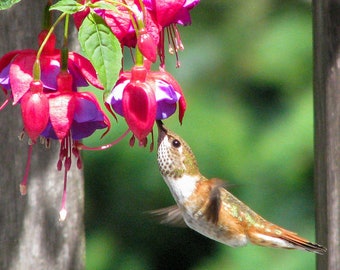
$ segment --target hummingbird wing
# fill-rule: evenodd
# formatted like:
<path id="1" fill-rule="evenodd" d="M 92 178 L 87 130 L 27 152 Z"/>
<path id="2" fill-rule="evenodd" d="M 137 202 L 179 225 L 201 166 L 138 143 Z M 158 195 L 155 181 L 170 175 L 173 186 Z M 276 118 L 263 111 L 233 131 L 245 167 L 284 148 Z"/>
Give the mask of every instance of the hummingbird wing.
<path id="1" fill-rule="evenodd" d="M 222 180 L 217 178 L 213 178 L 208 182 L 212 183 L 207 206 L 205 210 L 205 214 L 208 221 L 210 221 L 215 224 L 217 224 L 218 223 L 221 204 L 222 203 L 221 196 L 221 188 L 226 188 L 226 183 Z"/>
<path id="2" fill-rule="evenodd" d="M 182 215 L 180 208 L 176 205 L 172 205 L 172 206 L 167 207 L 150 211 L 147 212 L 153 216 L 157 216 L 161 224 L 167 224 L 178 227 L 187 227 Z"/>

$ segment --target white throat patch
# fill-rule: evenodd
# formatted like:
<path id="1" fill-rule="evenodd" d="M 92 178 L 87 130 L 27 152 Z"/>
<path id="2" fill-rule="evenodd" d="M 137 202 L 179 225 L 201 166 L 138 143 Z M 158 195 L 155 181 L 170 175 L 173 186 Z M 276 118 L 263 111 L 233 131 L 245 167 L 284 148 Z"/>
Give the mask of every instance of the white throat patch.
<path id="1" fill-rule="evenodd" d="M 168 186 L 171 191 L 172 194 L 177 202 L 181 204 L 184 204 L 186 200 L 190 197 L 195 190 L 196 188 L 196 184 L 199 180 L 199 176 L 192 176 L 184 174 L 181 178 L 174 179 L 168 178 L 168 179 L 164 177 L 164 179 Z"/>

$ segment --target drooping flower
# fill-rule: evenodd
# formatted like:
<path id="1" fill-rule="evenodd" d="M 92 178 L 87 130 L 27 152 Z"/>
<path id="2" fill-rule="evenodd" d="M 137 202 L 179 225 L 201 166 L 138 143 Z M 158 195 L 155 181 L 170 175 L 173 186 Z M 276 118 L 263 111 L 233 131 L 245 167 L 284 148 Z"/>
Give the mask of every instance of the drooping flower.
<path id="1" fill-rule="evenodd" d="M 82 163 L 80 153 L 77 144 L 78 140 L 88 137 L 95 131 L 99 129 L 110 128 L 110 124 L 109 120 L 101 109 L 96 97 L 92 93 L 84 92 L 75 92 L 73 88 L 73 78 L 71 74 L 66 71 L 61 71 L 57 76 L 57 87 L 56 91 L 47 93 L 42 92 L 43 88 L 41 82 L 37 82 L 33 81 L 30 91 L 26 92 L 20 102 L 21 102 L 25 130 L 28 134 L 33 142 L 40 135 L 47 143 L 52 139 L 59 140 L 60 144 L 59 159 L 57 165 L 58 170 L 64 169 L 64 186 L 60 214 L 60 220 L 64 220 L 67 214 L 66 205 L 67 172 L 71 169 L 72 155 L 76 158 L 78 168 L 82 168 Z M 33 145 L 29 145 L 28 158 L 24 177 L 20 185 L 20 191 L 22 195 L 26 194 L 26 188 L 28 177 Z M 32 104 L 37 106 L 37 108 L 32 108 Z M 41 93 L 43 97 L 39 96 Z"/>
<path id="2" fill-rule="evenodd" d="M 19 50 L 10 52 L 4 55 L 0 60 L 0 86 L 7 90 L 11 90 L 13 100 L 13 104 L 17 104 L 28 90 L 33 79 L 33 66 L 36 60 L 37 50 L 26 49 L 28 50 Z M 52 33 L 45 46 L 40 57 L 41 81 L 45 90 L 56 90 L 57 86 L 56 83 L 58 74 L 60 70 L 60 50 L 55 49 L 55 35 Z M 82 56 L 71 51 L 68 56 L 68 70 L 75 80 L 73 86 L 74 91 L 77 87 L 88 86 L 90 82 L 93 85 L 98 88 L 102 88 L 96 74 L 96 71 L 88 60 Z M 47 34 L 47 31 L 45 30 L 39 34 L 38 40 L 40 46 Z"/>
<path id="3" fill-rule="evenodd" d="M 72 155 L 77 159 L 77 167 L 81 169 L 82 165 L 80 154 L 77 145 L 77 141 L 89 136 L 98 129 L 110 128 L 110 124 L 109 120 L 101 109 L 96 97 L 92 93 L 84 92 L 73 92 L 73 78 L 71 74 L 66 71 L 61 71 L 57 77 L 57 91 L 47 94 L 49 102 L 49 122 L 46 128 L 40 135 L 48 140 L 51 139 L 58 139 L 60 142 L 60 147 L 59 158 L 57 167 L 60 171 L 64 166 L 64 188 L 60 213 L 60 219 L 63 220 L 66 218 L 66 196 L 67 174 L 71 167 Z"/>
<path id="4" fill-rule="evenodd" d="M 145 58 L 152 62 L 155 62 L 157 59 L 157 45 L 152 37 L 148 31 L 144 28 L 142 28 L 142 29 L 138 31 L 137 45 L 140 51 Z"/>
<path id="5" fill-rule="evenodd" d="M 140 66 L 137 66 L 132 69 L 130 82 L 124 87 L 122 98 L 122 107 L 124 116 L 127 123 L 131 130 L 140 141 L 142 142 L 151 131 L 152 130 L 156 115 L 156 99 L 155 94 L 153 90 L 150 85 L 146 81 L 146 71 L 144 67 Z"/>
<path id="6" fill-rule="evenodd" d="M 158 25 L 162 28 L 169 26 L 171 24 L 176 24 L 187 25 L 191 24 L 190 10 L 196 6 L 201 0 L 165 0 L 161 1 L 153 0 L 142 0 L 145 6 L 151 13 L 155 15 L 156 21 Z"/>
<path id="7" fill-rule="evenodd" d="M 79 92 L 69 91 L 65 93 L 58 92 L 47 94 L 49 100 L 50 108 L 49 112 L 51 121 L 48 124 L 46 128 L 41 134 L 41 136 L 52 139 L 62 139 L 70 133 L 73 140 L 79 140 L 90 136 L 98 129 L 110 128 L 110 124 L 109 120 L 101 108 L 95 96 L 89 92 Z"/>
<path id="8" fill-rule="evenodd" d="M 142 145 L 145 145 L 145 138 L 152 130 L 155 120 L 160 120 L 170 117 L 176 111 L 177 103 L 179 103 L 179 120 L 182 121 L 186 107 L 185 98 L 180 86 L 177 82 L 170 74 L 165 71 L 151 71 L 143 66 L 136 66 L 130 71 L 121 73 L 120 77 L 108 98 L 106 102 L 110 104 L 116 113 L 124 117 L 129 127 Z"/>
<path id="9" fill-rule="evenodd" d="M 166 0 L 162 1 L 152 0 L 142 0 L 148 12 L 153 19 L 154 17 L 154 23 L 158 26 L 159 30 L 159 34 L 158 53 L 160 57 L 161 65 L 163 68 L 165 64 L 164 42 L 165 36 L 168 36 L 169 42 L 169 52 L 175 54 L 177 59 L 177 67 L 181 66 L 178 59 L 178 51 L 184 49 L 179 32 L 177 28 L 177 24 L 185 26 L 191 24 L 190 10 L 196 6 L 199 2 L 199 0 Z M 167 35 L 163 32 L 167 29 Z"/>
<path id="10" fill-rule="evenodd" d="M 184 49 L 176 24 L 185 26 L 191 24 L 190 12 L 199 2 L 199 0 L 166 0 L 162 1 L 152 0 L 119 0 L 113 3 L 117 10 L 101 9 L 94 4 L 100 0 L 91 0 L 94 12 L 103 18 L 121 44 L 121 46 L 134 47 L 138 45 L 145 57 L 152 62 L 155 62 L 157 54 L 159 55 L 162 67 L 164 67 L 165 58 L 164 49 L 164 37 L 168 36 L 170 46 L 169 51 L 176 54 L 176 58 L 178 58 L 177 52 Z M 90 13 L 90 8 L 86 7 L 85 9 L 74 14 L 75 23 L 78 28 L 81 26 L 83 20 Z M 80 3 L 84 4 L 86 0 L 79 0 Z M 177 66 L 181 65 L 177 59 Z M 144 40 L 148 40 L 148 42 L 143 43 Z M 164 33 L 166 28 L 167 34 Z M 157 51 L 154 47 L 158 47 Z"/>
<path id="11" fill-rule="evenodd" d="M 137 40 L 135 30 L 131 21 L 131 15 L 128 9 L 124 6 L 125 2 L 131 7 L 135 6 L 134 1 L 130 0 L 124 1 L 120 1 L 118 0 L 116 6 L 117 11 L 95 8 L 94 11 L 97 14 L 102 17 L 110 28 L 112 32 L 117 38 L 122 45 L 123 46 L 131 47 L 135 47 Z M 79 30 L 82 23 L 85 18 L 90 12 L 90 8 L 88 7 L 83 10 L 74 14 L 73 16 L 74 18 L 75 24 Z M 97 2 L 100 0 L 91 0 L 92 4 Z M 86 0 L 79 0 L 80 3 L 84 4 Z"/>

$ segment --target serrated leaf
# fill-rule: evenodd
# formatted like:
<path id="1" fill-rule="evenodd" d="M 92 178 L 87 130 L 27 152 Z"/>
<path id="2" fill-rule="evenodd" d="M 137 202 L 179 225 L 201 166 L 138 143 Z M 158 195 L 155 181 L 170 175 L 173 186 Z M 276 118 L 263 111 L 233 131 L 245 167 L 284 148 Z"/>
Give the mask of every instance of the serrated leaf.
<path id="1" fill-rule="evenodd" d="M 0 0 L 0 10 L 3 10 L 8 9 L 14 5 L 15 4 L 21 1 L 22 0 Z"/>
<path id="2" fill-rule="evenodd" d="M 82 10 L 84 6 L 78 3 L 77 1 L 73 0 L 60 0 L 55 4 L 50 7 L 50 10 L 56 10 L 69 14 L 73 14 Z"/>
<path id="3" fill-rule="evenodd" d="M 102 18 L 96 14 L 90 13 L 84 20 L 79 30 L 78 38 L 82 48 L 96 70 L 100 81 L 104 88 L 104 96 L 111 91 L 118 78 L 121 67 L 122 52 L 120 44 L 117 38 L 113 34 L 110 29 Z"/>

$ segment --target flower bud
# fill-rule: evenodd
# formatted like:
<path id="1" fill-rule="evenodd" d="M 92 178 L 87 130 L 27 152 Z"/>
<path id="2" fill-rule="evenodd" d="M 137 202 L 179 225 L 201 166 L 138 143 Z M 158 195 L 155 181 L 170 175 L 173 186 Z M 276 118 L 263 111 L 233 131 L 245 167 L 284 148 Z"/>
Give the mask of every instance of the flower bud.
<path id="1" fill-rule="evenodd" d="M 21 109 L 23 122 L 25 131 L 28 135 L 34 144 L 37 139 L 42 132 L 46 127 L 48 123 L 49 117 L 49 102 L 47 96 L 43 92 L 43 84 L 39 81 L 32 81 L 29 90 L 24 95 L 21 100 Z"/>
<path id="2" fill-rule="evenodd" d="M 48 39 L 43 49 L 43 52 L 49 53 L 53 53 L 55 49 L 56 41 L 56 37 L 54 33 L 52 33 Z M 40 47 L 46 37 L 48 33 L 48 30 L 42 30 L 38 36 L 38 43 Z"/>
<path id="3" fill-rule="evenodd" d="M 139 33 L 137 41 L 137 46 L 144 57 L 151 61 L 151 62 L 155 62 L 157 59 L 157 46 L 154 40 L 150 34 L 144 28 L 140 30 Z"/>

